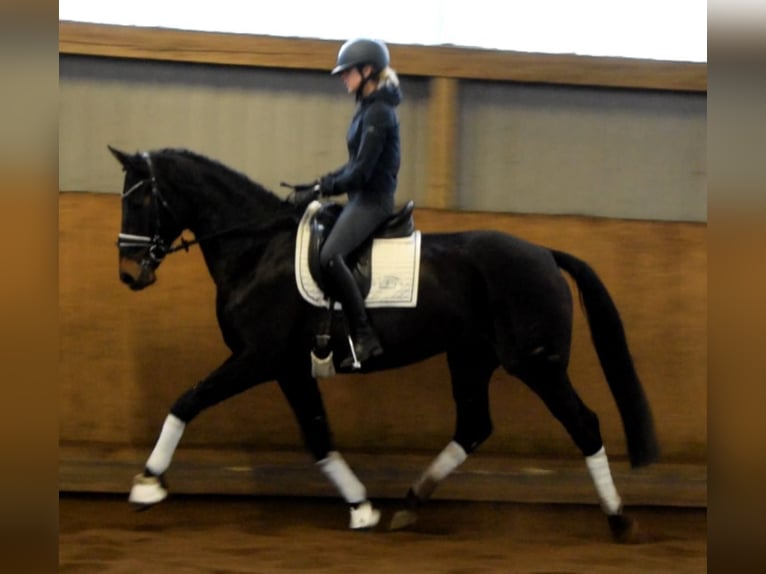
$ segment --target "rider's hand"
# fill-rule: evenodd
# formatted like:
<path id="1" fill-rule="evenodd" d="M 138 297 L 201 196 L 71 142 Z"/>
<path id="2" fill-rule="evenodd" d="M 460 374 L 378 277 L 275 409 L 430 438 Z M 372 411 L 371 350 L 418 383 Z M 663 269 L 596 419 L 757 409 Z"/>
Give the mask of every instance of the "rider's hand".
<path id="1" fill-rule="evenodd" d="M 330 196 L 335 194 L 335 179 L 332 174 L 328 174 L 321 177 L 318 183 L 319 191 L 321 196 Z"/>
<path id="2" fill-rule="evenodd" d="M 320 187 L 318 182 L 313 182 L 309 184 L 302 184 L 294 186 L 294 193 L 291 200 L 294 205 L 304 205 L 309 203 L 320 196 Z"/>

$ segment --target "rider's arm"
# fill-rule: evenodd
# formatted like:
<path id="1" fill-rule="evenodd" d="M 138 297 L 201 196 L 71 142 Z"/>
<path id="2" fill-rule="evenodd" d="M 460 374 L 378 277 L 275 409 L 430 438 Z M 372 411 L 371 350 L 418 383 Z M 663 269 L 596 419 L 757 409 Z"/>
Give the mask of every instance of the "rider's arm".
<path id="1" fill-rule="evenodd" d="M 395 123 L 395 117 L 391 107 L 383 105 L 373 105 L 367 111 L 363 120 L 363 134 L 357 154 L 341 169 L 322 178 L 322 195 L 334 195 L 357 189 L 364 189 L 384 148 L 387 131 Z"/>

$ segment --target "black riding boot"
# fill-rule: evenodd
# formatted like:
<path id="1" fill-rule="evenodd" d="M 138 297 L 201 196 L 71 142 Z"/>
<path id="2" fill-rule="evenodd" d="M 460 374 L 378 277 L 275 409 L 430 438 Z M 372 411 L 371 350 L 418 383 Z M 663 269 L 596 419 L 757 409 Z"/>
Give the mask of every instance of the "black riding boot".
<path id="1" fill-rule="evenodd" d="M 350 326 L 357 361 L 361 363 L 372 357 L 378 356 L 383 353 L 383 349 L 377 336 L 369 323 L 363 299 L 352 274 L 341 256 L 336 256 L 330 261 L 325 270 L 326 276 L 330 279 L 335 294 L 341 303 L 345 314 Z M 344 369 L 353 365 L 353 357 L 343 361 L 341 365 Z"/>

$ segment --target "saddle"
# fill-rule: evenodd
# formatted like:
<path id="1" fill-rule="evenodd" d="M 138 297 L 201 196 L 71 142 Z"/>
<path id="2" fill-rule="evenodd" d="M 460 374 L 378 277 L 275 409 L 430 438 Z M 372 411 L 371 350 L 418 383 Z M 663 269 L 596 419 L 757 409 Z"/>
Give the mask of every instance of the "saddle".
<path id="1" fill-rule="evenodd" d="M 355 279 L 363 297 L 366 298 L 370 291 L 372 271 L 372 260 L 371 255 L 373 240 L 377 238 L 388 238 L 409 237 L 415 230 L 413 215 L 414 201 L 410 200 L 399 210 L 377 228 L 369 238 L 347 257 L 347 264 Z M 320 288 L 327 294 L 326 286 L 322 276 L 319 255 L 321 249 L 329 233 L 336 222 L 343 208 L 342 204 L 334 203 L 326 203 L 319 208 L 310 223 L 310 236 L 308 262 L 311 276 Z"/>

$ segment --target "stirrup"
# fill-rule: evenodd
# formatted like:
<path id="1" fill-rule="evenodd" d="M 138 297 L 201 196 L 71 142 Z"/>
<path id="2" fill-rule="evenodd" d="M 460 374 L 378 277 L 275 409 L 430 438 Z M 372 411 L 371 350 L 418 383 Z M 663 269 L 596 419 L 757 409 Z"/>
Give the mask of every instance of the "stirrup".
<path id="1" fill-rule="evenodd" d="M 383 354 L 383 350 L 376 336 L 373 344 L 364 355 L 359 355 L 357 352 L 357 347 L 349 335 L 348 340 L 351 355 L 343 360 L 339 366 L 344 369 L 360 370 L 363 362 L 371 358 L 377 357 Z"/>

